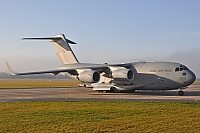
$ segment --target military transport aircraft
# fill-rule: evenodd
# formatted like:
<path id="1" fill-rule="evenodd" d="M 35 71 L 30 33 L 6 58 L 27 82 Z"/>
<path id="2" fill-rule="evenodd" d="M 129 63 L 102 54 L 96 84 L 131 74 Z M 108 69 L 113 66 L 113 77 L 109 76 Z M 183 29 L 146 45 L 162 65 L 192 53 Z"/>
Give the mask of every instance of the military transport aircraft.
<path id="1" fill-rule="evenodd" d="M 41 71 L 20 73 L 14 73 L 10 67 L 7 62 L 6 64 L 11 75 L 23 75 L 40 74 L 51 73 L 55 75 L 60 73 L 64 73 L 65 75 L 70 76 L 82 82 L 84 87 L 91 87 L 95 90 L 101 92 L 105 91 L 110 92 L 119 92 L 124 91 L 133 92 L 136 90 L 168 90 L 179 89 L 179 95 L 184 95 L 183 89 L 187 88 L 187 86 L 193 83 L 196 79 L 195 74 L 184 65 L 182 64 L 171 62 L 137 62 L 118 64 L 98 64 L 80 63 L 76 57 L 69 44 L 77 44 L 70 40 L 65 38 L 64 34 L 60 34 L 52 37 L 38 38 L 22 38 L 24 39 L 45 40 L 49 40 L 52 44 L 55 50 L 57 56 L 62 65 L 58 68 L 54 70 Z"/>

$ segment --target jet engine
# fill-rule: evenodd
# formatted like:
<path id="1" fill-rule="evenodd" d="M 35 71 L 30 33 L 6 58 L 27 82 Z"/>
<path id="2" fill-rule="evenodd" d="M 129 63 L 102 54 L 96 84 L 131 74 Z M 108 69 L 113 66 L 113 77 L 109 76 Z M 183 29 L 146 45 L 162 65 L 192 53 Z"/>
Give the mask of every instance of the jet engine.
<path id="1" fill-rule="evenodd" d="M 134 79 L 134 74 L 133 70 L 124 68 L 119 68 L 112 70 L 112 77 L 117 80 L 126 80 L 130 81 Z"/>
<path id="2" fill-rule="evenodd" d="M 87 69 L 89 70 L 82 70 L 78 71 L 78 75 L 79 74 L 77 78 L 81 81 L 85 83 L 95 83 L 99 82 L 100 78 L 100 76 L 99 72 L 93 70 Z"/>

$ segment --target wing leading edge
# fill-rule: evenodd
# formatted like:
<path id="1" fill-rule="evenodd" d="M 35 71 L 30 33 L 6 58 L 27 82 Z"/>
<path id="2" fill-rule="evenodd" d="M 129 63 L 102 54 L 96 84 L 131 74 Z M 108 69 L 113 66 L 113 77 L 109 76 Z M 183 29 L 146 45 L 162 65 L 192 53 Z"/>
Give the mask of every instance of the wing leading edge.
<path id="1" fill-rule="evenodd" d="M 16 73 L 12 70 L 8 63 L 6 62 L 7 67 L 10 75 L 16 76 L 19 75 L 29 75 L 42 74 L 46 74 L 50 73 L 55 75 L 55 76 L 60 73 L 66 72 L 70 73 L 74 73 L 75 70 L 77 73 L 77 70 L 84 69 L 82 70 L 87 69 L 96 70 L 101 72 L 105 72 L 107 70 L 111 68 L 108 68 L 114 66 L 118 67 L 120 66 L 122 67 L 126 67 L 130 64 L 115 64 L 111 65 L 103 64 L 94 64 L 83 66 L 85 65 L 81 66 L 76 66 L 68 68 L 64 68 L 51 70 L 43 71 L 34 71 L 30 72 Z M 79 64 L 81 64 L 80 62 Z"/>
<path id="2" fill-rule="evenodd" d="M 70 73 L 74 71 L 77 71 L 79 69 L 87 69 L 96 70 L 100 69 L 101 70 L 106 69 L 109 67 L 104 65 L 94 66 L 84 66 L 80 67 L 66 68 L 52 70 L 42 71 L 34 71 L 30 72 L 16 73 L 12 70 L 8 63 L 6 62 L 7 67 L 10 75 L 16 76 L 19 75 L 29 75 L 42 74 L 46 74 L 50 73 L 55 75 L 55 76 L 60 73 L 64 72 L 68 72 Z"/>

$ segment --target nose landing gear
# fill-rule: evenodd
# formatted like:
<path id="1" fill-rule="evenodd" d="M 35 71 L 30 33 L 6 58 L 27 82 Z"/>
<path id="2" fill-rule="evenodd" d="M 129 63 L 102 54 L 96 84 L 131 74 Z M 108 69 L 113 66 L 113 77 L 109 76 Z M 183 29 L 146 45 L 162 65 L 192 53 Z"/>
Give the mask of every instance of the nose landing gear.
<path id="1" fill-rule="evenodd" d="M 185 92 L 181 91 L 187 87 L 181 87 L 179 93 L 178 91 L 179 96 L 183 96 L 185 94 L 183 93 Z"/>
<path id="2" fill-rule="evenodd" d="M 185 93 L 181 90 L 178 92 L 179 96 L 183 96 L 184 94 Z"/>

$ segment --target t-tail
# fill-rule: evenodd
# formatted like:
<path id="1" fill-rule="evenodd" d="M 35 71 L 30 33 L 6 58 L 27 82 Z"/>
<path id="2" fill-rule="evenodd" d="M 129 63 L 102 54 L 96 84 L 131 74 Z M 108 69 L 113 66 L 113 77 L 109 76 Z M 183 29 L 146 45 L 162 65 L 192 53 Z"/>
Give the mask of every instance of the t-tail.
<path id="1" fill-rule="evenodd" d="M 55 50 L 57 56 L 61 64 L 70 64 L 79 63 L 79 62 L 72 50 L 70 46 L 68 45 L 71 44 L 76 44 L 76 43 L 70 40 L 65 38 L 64 34 L 59 34 L 52 37 L 40 38 L 22 38 L 25 39 L 44 40 L 49 40 L 52 44 Z"/>

